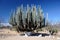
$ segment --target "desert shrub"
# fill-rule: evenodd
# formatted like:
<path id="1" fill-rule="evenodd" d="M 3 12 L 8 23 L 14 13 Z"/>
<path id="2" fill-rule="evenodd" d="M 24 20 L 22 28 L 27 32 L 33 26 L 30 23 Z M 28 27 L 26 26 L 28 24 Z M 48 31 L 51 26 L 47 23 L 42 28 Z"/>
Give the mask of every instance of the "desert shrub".
<path id="1" fill-rule="evenodd" d="M 37 29 L 36 32 L 43 31 L 42 28 L 41 29 Z"/>
<path id="2" fill-rule="evenodd" d="M 49 32 L 52 36 L 53 35 L 55 34 L 55 36 L 58 31 L 57 29 L 51 29 L 53 30 L 49 30 Z"/>

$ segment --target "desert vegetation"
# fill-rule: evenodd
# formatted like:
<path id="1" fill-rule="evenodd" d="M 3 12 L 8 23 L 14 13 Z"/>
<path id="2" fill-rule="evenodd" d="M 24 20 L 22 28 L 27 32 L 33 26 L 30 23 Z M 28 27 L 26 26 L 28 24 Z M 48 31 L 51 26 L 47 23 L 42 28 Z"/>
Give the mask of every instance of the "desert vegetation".
<path id="1" fill-rule="evenodd" d="M 55 32 L 55 35 L 57 33 L 57 29 L 53 29 L 51 26 L 53 25 L 49 24 L 48 19 L 48 14 L 45 15 L 47 15 L 46 18 L 44 17 L 43 10 L 42 10 L 40 5 L 39 4 L 36 8 L 36 5 L 32 5 L 31 8 L 28 4 L 25 8 L 22 4 L 21 6 L 17 7 L 17 9 L 11 12 L 11 14 L 9 22 L 12 26 L 12 28 L 13 28 L 18 32 L 22 32 L 20 31 L 25 32 L 34 32 L 36 29 L 36 32 L 44 30 L 41 28 L 46 28 L 44 27 L 48 28 L 45 30 L 49 31 L 49 32 L 52 36 Z"/>
<path id="2" fill-rule="evenodd" d="M 46 22 L 45 16 L 44 18 L 43 10 L 42 10 L 40 5 L 39 4 L 36 8 L 36 5 L 32 5 L 31 8 L 28 4 L 27 7 L 24 7 L 22 4 L 19 8 L 18 6 L 17 9 L 12 12 L 10 18 L 9 23 L 15 28 L 17 28 L 15 29 L 19 32 L 20 31 L 33 31 L 37 29 L 41 29 L 41 28 L 45 27 L 46 23 L 45 20 Z"/>

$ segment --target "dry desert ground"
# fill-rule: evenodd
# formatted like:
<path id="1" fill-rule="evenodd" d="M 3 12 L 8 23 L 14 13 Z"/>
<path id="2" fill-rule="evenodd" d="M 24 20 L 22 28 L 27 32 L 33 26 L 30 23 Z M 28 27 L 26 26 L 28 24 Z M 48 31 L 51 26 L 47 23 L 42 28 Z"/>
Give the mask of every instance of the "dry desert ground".
<path id="1" fill-rule="evenodd" d="M 20 36 L 19 33 L 18 33 L 15 31 L 11 31 L 8 29 L 0 29 L 0 40 L 60 40 L 60 37 L 58 36 L 47 36 L 43 37 L 39 36 Z M 60 34 L 59 32 L 58 34 Z"/>

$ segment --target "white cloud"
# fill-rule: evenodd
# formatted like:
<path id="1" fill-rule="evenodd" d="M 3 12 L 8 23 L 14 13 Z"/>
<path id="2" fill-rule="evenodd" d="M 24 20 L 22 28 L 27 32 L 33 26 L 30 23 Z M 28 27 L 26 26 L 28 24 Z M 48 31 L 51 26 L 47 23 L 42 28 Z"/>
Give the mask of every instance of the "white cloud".
<path id="1" fill-rule="evenodd" d="M 13 26 L 8 23 L 1 23 L 2 26 Z"/>

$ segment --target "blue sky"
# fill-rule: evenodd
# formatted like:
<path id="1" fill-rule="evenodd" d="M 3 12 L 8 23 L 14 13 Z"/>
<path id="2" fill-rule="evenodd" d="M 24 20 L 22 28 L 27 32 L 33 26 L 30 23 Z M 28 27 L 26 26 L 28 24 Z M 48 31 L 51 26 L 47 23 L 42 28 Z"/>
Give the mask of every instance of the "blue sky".
<path id="1" fill-rule="evenodd" d="M 5 21 L 3 22 L 8 22 L 10 15 L 11 9 L 15 10 L 13 9 L 15 9 L 22 4 L 25 6 L 28 4 L 30 5 L 33 4 L 37 5 L 41 5 L 41 7 L 44 13 L 45 16 L 47 12 L 48 14 L 48 19 L 54 23 L 54 22 L 59 21 L 60 21 L 60 0 L 0 0 L 0 20 L 1 18 Z"/>

